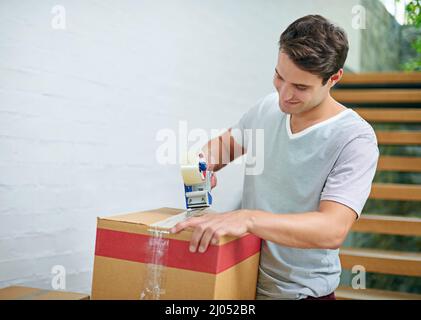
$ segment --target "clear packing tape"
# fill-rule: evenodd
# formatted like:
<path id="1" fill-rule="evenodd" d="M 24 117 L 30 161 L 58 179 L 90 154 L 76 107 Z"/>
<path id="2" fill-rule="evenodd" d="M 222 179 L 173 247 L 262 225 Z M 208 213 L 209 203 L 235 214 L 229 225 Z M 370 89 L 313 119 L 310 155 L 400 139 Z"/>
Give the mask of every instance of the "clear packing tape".
<path id="1" fill-rule="evenodd" d="M 143 289 L 140 295 L 140 300 L 159 300 L 161 295 L 165 293 L 164 285 L 165 275 L 165 268 L 167 257 L 169 243 L 169 239 L 164 237 L 169 232 L 155 227 L 149 229 L 150 237 L 146 249 L 148 253 L 148 260 L 146 274 Z"/>
<path id="2" fill-rule="evenodd" d="M 140 300 L 159 300 L 162 294 L 165 294 L 165 268 L 167 264 L 169 241 L 166 237 L 169 233 L 169 229 L 173 227 L 178 223 L 184 221 L 189 218 L 191 213 L 187 211 L 183 211 L 183 212 L 152 224 L 148 230 L 150 237 L 146 249 L 148 253 L 148 257 L 146 275 L 144 282 L 143 288 L 140 295 Z M 201 215 L 205 213 L 204 209 L 196 211 L 195 216 Z M 207 209 L 206 213 L 214 213 L 214 211 Z"/>
<path id="3" fill-rule="evenodd" d="M 191 216 L 192 212 L 185 211 L 151 225 L 149 230 L 150 236 L 146 250 L 148 257 L 146 275 L 142 291 L 140 295 L 140 300 L 159 300 L 161 295 L 165 293 L 164 283 L 165 281 L 165 268 L 168 254 L 169 240 L 166 236 L 170 233 L 167 231 L 178 223 L 187 219 Z M 181 162 L 181 172 L 183 179 L 185 185 L 194 185 L 203 183 L 205 179 L 203 175 L 199 170 L 199 162 L 200 158 L 197 152 L 191 152 L 184 157 Z M 199 215 L 203 214 L 202 210 L 196 210 L 193 215 Z"/>
<path id="4" fill-rule="evenodd" d="M 148 230 L 150 237 L 145 249 L 148 254 L 146 277 L 145 277 L 143 289 L 140 295 L 140 300 L 159 300 L 161 295 L 165 293 L 165 268 L 167 261 L 169 243 L 169 239 L 165 236 L 169 234 L 168 230 L 177 224 L 189 218 L 188 212 L 186 211 L 150 225 Z"/>

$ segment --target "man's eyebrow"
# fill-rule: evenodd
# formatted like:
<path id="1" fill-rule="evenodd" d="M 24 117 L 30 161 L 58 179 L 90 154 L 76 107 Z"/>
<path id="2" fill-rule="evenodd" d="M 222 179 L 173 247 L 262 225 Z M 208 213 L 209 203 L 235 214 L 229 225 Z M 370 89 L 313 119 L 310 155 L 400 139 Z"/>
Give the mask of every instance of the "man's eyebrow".
<path id="1" fill-rule="evenodd" d="M 296 86 L 308 87 L 312 87 L 311 85 L 296 83 L 291 83 Z M 283 81 L 283 78 L 278 71 L 276 67 L 275 70 L 275 71 L 279 78 L 281 78 Z"/>

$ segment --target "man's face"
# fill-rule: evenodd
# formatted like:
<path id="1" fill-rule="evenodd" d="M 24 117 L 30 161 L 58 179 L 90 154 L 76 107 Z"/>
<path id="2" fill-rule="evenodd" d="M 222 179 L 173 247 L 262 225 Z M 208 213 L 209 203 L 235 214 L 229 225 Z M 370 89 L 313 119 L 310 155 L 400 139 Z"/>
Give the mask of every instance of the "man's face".
<path id="1" fill-rule="evenodd" d="M 323 86 L 322 83 L 322 78 L 306 71 L 304 71 L 297 67 L 287 55 L 281 51 L 279 54 L 278 61 L 275 71 L 273 83 L 279 95 L 279 105 L 282 111 L 289 114 L 299 114 L 310 110 L 321 103 L 327 96 L 331 87 L 330 82 Z"/>

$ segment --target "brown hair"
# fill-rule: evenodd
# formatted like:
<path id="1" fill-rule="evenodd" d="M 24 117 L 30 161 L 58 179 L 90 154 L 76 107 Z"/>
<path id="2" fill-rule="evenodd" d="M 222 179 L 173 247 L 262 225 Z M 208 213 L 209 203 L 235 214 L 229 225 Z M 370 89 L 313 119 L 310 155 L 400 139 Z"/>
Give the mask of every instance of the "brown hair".
<path id="1" fill-rule="evenodd" d="M 325 85 L 331 76 L 344 66 L 347 57 L 349 46 L 346 32 L 340 27 L 333 24 L 325 18 L 319 15 L 309 15 L 299 19 L 294 22 L 282 33 L 279 43 L 279 49 L 288 55 L 291 60 L 301 69 L 319 76 L 323 79 L 323 85 Z"/>

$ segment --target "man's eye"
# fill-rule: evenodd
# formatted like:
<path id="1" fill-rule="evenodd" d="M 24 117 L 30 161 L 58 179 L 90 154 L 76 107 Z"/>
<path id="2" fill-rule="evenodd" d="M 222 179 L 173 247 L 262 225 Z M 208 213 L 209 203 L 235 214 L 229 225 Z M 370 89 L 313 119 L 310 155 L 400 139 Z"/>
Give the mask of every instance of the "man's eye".
<path id="1" fill-rule="evenodd" d="M 305 91 L 308 87 L 298 86 L 296 86 L 297 89 L 301 91 Z"/>

